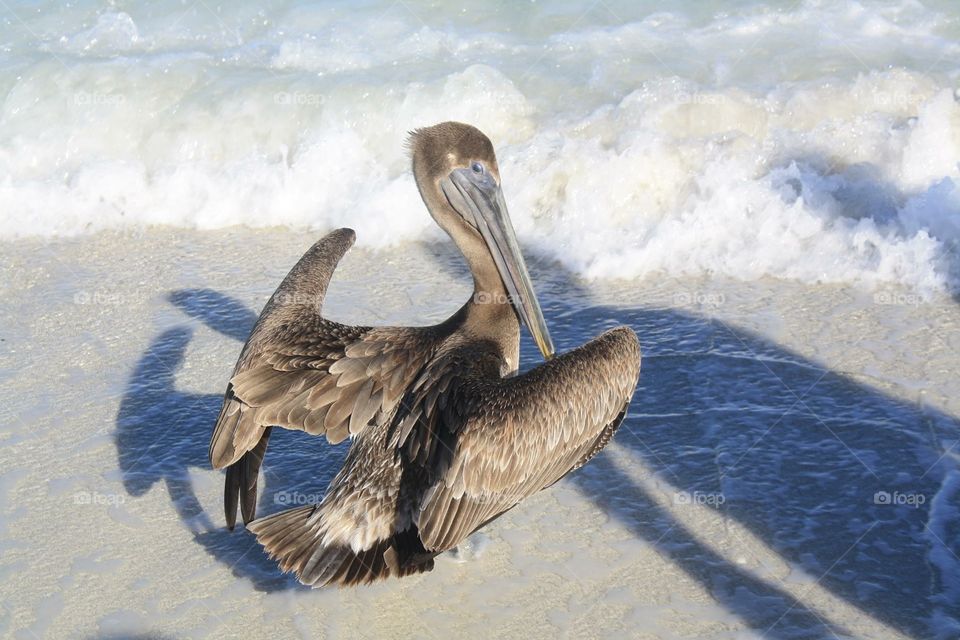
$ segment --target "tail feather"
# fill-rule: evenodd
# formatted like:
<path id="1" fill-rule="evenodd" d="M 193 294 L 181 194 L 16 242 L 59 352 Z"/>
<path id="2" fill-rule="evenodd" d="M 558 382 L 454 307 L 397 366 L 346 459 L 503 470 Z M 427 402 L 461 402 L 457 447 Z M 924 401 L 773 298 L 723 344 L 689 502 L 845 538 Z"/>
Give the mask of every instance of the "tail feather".
<path id="1" fill-rule="evenodd" d="M 282 571 L 293 572 L 302 583 L 316 587 L 328 585 L 350 586 L 369 583 L 392 576 L 404 576 L 432 570 L 434 554 L 425 551 L 415 528 L 398 533 L 386 540 L 380 540 L 369 548 L 356 552 L 349 546 L 323 546 L 322 520 L 318 505 L 306 505 L 254 521 L 248 526 L 271 557 L 277 560 Z"/>
<path id="2" fill-rule="evenodd" d="M 224 489 L 224 502 L 225 516 L 228 529 L 233 530 L 236 523 L 237 509 L 239 504 L 245 526 L 256 518 L 256 512 L 259 471 L 263 460 L 272 428 L 268 427 L 264 430 L 261 438 L 255 447 L 247 452 L 236 462 L 227 468 Z"/>

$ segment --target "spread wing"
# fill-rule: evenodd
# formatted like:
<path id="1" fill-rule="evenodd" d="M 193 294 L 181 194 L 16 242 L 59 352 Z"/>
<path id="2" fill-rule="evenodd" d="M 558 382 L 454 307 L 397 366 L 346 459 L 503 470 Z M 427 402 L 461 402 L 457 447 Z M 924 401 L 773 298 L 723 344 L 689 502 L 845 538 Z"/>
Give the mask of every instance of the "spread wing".
<path id="1" fill-rule="evenodd" d="M 632 330 L 621 326 L 516 378 L 501 378 L 494 350 L 468 346 L 447 356 L 440 356 L 418 379 L 411 393 L 409 414 L 399 415 L 393 441 L 410 460 L 425 466 L 432 480 L 422 499 L 418 519 L 419 534 L 425 548 L 434 552 L 452 548 L 473 531 L 588 461 L 607 444 L 623 418 L 639 377 L 640 346 Z"/>
<path id="2" fill-rule="evenodd" d="M 430 354 L 433 341 L 428 329 L 350 327 L 322 319 L 305 317 L 287 331 L 288 335 L 265 341 L 260 350 L 231 378 L 210 446 L 210 458 L 215 469 L 229 466 L 257 445 L 267 427 L 276 426 L 324 435 L 333 444 L 358 433 L 377 416 L 389 415 Z"/>
<path id="3" fill-rule="evenodd" d="M 228 527 L 235 523 L 238 495 L 245 523 L 253 519 L 256 505 L 257 477 L 271 427 L 281 427 L 325 435 L 332 444 L 362 431 L 371 421 L 390 414 L 431 354 L 440 334 L 439 327 L 407 328 L 375 328 L 346 326 L 321 317 L 322 302 L 335 267 L 356 238 L 353 230 L 339 229 L 320 239 L 296 264 L 267 303 L 243 349 L 228 385 L 208 452 L 214 469 L 227 467 L 225 505 Z"/>

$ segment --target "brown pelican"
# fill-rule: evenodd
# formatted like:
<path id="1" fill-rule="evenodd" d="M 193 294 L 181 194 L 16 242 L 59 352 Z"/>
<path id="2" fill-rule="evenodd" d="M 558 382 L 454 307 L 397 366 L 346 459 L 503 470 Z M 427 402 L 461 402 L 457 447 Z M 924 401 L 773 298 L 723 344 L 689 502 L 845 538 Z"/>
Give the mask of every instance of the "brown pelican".
<path id="1" fill-rule="evenodd" d="M 415 131 L 410 138 L 415 182 L 431 215 L 460 248 L 474 277 L 474 296 L 444 323 L 428 327 L 358 327 L 339 324 L 321 316 L 321 305 L 334 268 L 356 238 L 351 229 L 336 230 L 317 242 L 292 269 L 266 305 L 238 359 L 211 441 L 209 455 L 214 468 L 226 468 L 225 509 L 228 526 L 234 528 L 238 501 L 244 522 L 284 571 L 294 571 L 301 582 L 314 586 L 355 584 L 432 570 L 435 555 L 455 547 L 473 532 L 590 460 L 610 441 L 624 417 L 639 376 L 640 350 L 635 333 L 627 327 L 614 328 L 579 348 L 555 357 L 552 343 L 517 242 L 500 187 L 498 166 L 490 140 L 473 126 L 450 122 Z M 350 451 L 322 501 L 255 520 L 258 473 L 273 426 L 325 435 L 331 444 L 351 437 Z M 518 376 L 520 322 L 527 326 L 547 362 Z"/>

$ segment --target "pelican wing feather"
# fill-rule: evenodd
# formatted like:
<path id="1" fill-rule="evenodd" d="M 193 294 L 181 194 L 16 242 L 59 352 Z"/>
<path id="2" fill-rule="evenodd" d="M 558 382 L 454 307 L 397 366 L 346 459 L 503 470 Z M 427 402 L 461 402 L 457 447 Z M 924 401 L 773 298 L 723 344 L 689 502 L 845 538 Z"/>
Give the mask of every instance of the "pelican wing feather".
<path id="1" fill-rule="evenodd" d="M 518 376 L 503 378 L 494 351 L 476 342 L 440 355 L 419 376 L 401 413 L 397 415 L 393 443 L 411 463 L 426 467 L 432 480 L 421 501 L 417 522 L 424 547 L 433 552 L 452 548 L 471 533 L 517 504 L 524 498 L 546 488 L 585 463 L 607 445 L 623 419 L 640 373 L 640 348 L 635 333 L 622 326 Z"/>
<path id="2" fill-rule="evenodd" d="M 235 525 L 238 496 L 245 523 L 255 516 L 257 478 L 271 428 L 281 427 L 324 436 L 334 444 L 363 431 L 371 422 L 391 416 L 405 390 L 432 354 L 432 346 L 439 338 L 437 327 L 379 328 L 347 326 L 326 319 L 321 316 L 323 298 L 336 265 L 356 239 L 353 230 L 339 229 L 319 240 L 296 264 L 267 303 L 243 349 L 227 388 L 209 447 L 209 457 L 214 468 L 226 468 L 225 505 L 228 527 Z"/>

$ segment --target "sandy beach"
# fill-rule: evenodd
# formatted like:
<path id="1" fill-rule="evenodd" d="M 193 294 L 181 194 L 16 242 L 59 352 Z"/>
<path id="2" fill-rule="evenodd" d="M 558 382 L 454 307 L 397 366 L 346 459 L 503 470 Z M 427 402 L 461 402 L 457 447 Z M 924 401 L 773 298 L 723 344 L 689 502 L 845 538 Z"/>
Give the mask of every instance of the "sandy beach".
<path id="1" fill-rule="evenodd" d="M 588 285 L 549 260 L 535 259 L 531 267 L 559 350 L 570 349 L 615 323 L 631 325 L 645 349 L 641 381 L 626 423 L 611 446 L 594 462 L 472 537 L 468 547 L 442 557 L 433 573 L 365 588 L 312 591 L 281 575 L 243 528 L 229 534 L 223 526 L 221 477 L 206 461 L 206 446 L 230 369 L 253 320 L 274 286 L 315 237 L 280 229 L 203 232 L 154 228 L 138 233 L 105 232 L 77 239 L 21 241 L 2 245 L 0 387 L 4 465 L 0 487 L 2 633 L 15 637 L 490 637 L 565 637 L 621 634 L 639 638 L 894 638 L 949 637 L 957 627 L 957 491 L 958 385 L 955 368 L 960 308 L 947 295 L 925 302 L 901 289 L 866 292 L 839 286 L 667 278 Z M 329 317 L 351 323 L 406 324 L 442 320 L 469 295 L 469 277 L 451 245 L 408 244 L 393 251 L 352 250 L 339 269 L 325 307 Z M 303 433 L 279 433 L 265 462 L 261 514 L 319 498 L 345 452 Z M 528 366 L 539 360 L 526 336 L 522 351 Z"/>

